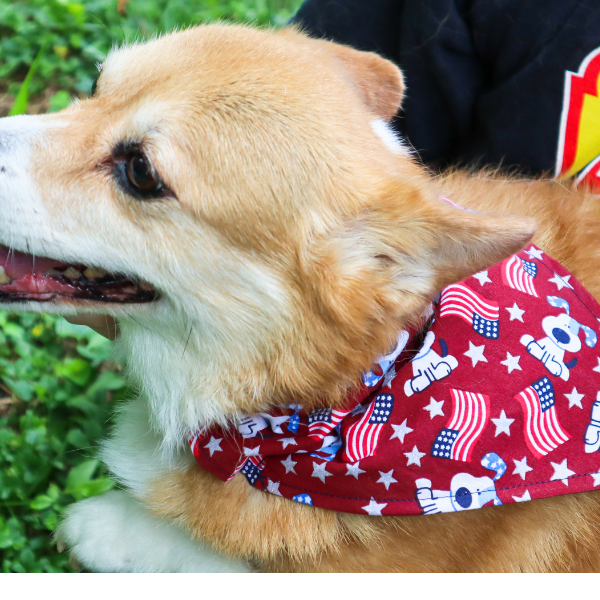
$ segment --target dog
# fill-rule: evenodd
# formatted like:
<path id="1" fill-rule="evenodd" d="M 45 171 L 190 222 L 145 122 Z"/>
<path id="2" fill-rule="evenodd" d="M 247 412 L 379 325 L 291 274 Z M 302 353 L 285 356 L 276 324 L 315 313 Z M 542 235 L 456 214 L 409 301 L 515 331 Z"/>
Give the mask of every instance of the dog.
<path id="1" fill-rule="evenodd" d="M 404 392 L 407 397 L 412 396 L 415 392 L 420 393 L 430 386 L 432 382 L 441 380 L 449 376 L 453 369 L 458 366 L 458 361 L 454 356 L 449 355 L 445 341 L 439 340 L 442 347 L 442 357 L 432 348 L 435 338 L 433 332 L 429 331 L 426 336 L 423 345 L 416 356 L 412 361 L 413 373 L 414 377 L 405 384 Z"/>
<path id="2" fill-rule="evenodd" d="M 121 324 L 116 350 L 140 396 L 119 408 L 114 431 L 99 454 L 123 488 L 71 505 L 57 531 L 57 544 L 88 570 L 121 572 L 182 571 L 599 571 L 600 495 L 590 492 L 479 510 L 415 517 L 379 517 L 324 510 L 249 487 L 241 473 L 226 483 L 197 465 L 187 443 L 198 428 L 235 426 L 278 405 L 297 403 L 305 408 L 338 407 L 378 359 L 398 343 L 398 332 L 416 326 L 439 291 L 513 255 L 532 240 L 571 271 L 599 299 L 599 200 L 594 194 L 561 183 L 503 178 L 500 174 L 454 171 L 437 178 L 427 173 L 387 125 L 399 108 L 404 90 L 401 71 L 379 56 L 307 37 L 294 29 L 275 31 L 211 24 L 112 51 L 103 65 L 94 96 L 55 114 L 0 119 L 1 299 L 5 310 L 113 316 Z M 493 478 L 480 485 L 493 500 Z M 441 200 L 442 195 L 469 210 L 460 210 Z"/>
<path id="3" fill-rule="evenodd" d="M 520 340 L 530 354 L 542 362 L 553 375 L 561 377 L 565 381 L 569 381 L 569 370 L 577 364 L 577 357 L 566 363 L 564 361 L 565 351 L 576 353 L 581 349 L 582 345 L 578 335 L 580 329 L 584 332 L 586 345 L 592 349 L 597 343 L 597 334 L 590 328 L 581 324 L 574 319 L 570 317 L 570 307 L 567 301 L 559 297 L 550 296 L 546 299 L 550 305 L 566 310 L 562 315 L 545 317 L 542 322 L 542 327 L 547 336 L 537 341 L 529 334 L 524 335 Z"/>
<path id="4" fill-rule="evenodd" d="M 496 454 L 489 453 L 481 462 L 484 468 L 497 471 L 493 478 L 487 477 L 477 478 L 468 473 L 458 473 L 452 478 L 450 491 L 431 490 L 431 481 L 424 478 L 416 480 L 417 491 L 415 495 L 424 514 L 430 514 L 477 509 L 492 501 L 495 506 L 503 504 L 496 493 L 495 481 L 501 478 L 507 470 L 506 463 Z"/>

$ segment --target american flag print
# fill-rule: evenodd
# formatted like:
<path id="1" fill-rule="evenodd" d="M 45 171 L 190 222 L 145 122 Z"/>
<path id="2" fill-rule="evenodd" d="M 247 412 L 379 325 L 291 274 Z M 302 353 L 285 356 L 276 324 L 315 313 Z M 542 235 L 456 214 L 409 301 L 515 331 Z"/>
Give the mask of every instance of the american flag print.
<path id="1" fill-rule="evenodd" d="M 452 414 L 446 427 L 440 431 L 432 446 L 431 453 L 433 457 L 470 462 L 473 449 L 484 430 L 490 418 L 490 399 L 488 395 L 454 389 L 450 389 L 453 406 Z"/>
<path id="2" fill-rule="evenodd" d="M 352 463 L 375 454 L 382 428 L 388 421 L 392 413 L 394 402 L 394 397 L 390 394 L 379 394 L 368 407 L 360 420 L 350 426 L 345 435 L 345 450 L 343 456 L 343 461 Z"/>
<path id="3" fill-rule="evenodd" d="M 535 287 L 534 280 L 537 276 L 537 266 L 535 262 L 525 260 L 515 255 L 503 262 L 502 269 L 502 275 L 503 283 L 511 288 L 538 298 L 538 294 Z"/>
<path id="4" fill-rule="evenodd" d="M 262 461 L 262 457 L 258 456 L 251 456 L 244 462 L 241 468 L 241 471 L 245 476 L 248 482 L 252 485 L 254 485 L 260 476 L 262 472 L 260 465 Z"/>
<path id="5" fill-rule="evenodd" d="M 323 438 L 331 433 L 331 432 L 350 411 L 351 410 L 340 410 L 328 408 L 318 408 L 311 411 L 308 418 L 309 436 L 315 438 L 323 439 Z"/>
<path id="6" fill-rule="evenodd" d="M 514 397 L 522 406 L 524 418 L 524 434 L 525 440 L 530 450 L 538 459 L 548 454 L 570 439 L 570 435 L 563 429 L 558 420 L 555 407 L 555 395 L 553 385 L 547 377 L 543 377 Z"/>
<path id="7" fill-rule="evenodd" d="M 453 284 L 444 289 L 441 296 L 440 313 L 441 318 L 452 315 L 458 316 L 471 325 L 473 330 L 480 335 L 489 339 L 499 339 L 499 303 L 485 298 L 464 284 Z"/>

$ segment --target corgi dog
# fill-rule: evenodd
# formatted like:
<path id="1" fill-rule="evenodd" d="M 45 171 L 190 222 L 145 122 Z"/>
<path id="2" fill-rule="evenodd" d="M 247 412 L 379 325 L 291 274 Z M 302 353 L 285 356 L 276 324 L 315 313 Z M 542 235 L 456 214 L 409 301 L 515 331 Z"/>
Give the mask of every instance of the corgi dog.
<path id="1" fill-rule="evenodd" d="M 507 179 L 493 173 L 452 172 L 432 178 L 387 124 L 398 111 L 405 88 L 400 70 L 379 56 L 308 37 L 292 28 L 275 31 L 210 24 L 111 51 L 104 64 L 93 96 L 55 114 L 0 119 L 0 305 L 4 310 L 114 316 L 121 327 L 115 350 L 139 396 L 119 408 L 113 433 L 100 449 L 101 457 L 123 488 L 71 505 L 57 531 L 57 544 L 88 570 L 113 572 L 348 571 L 571 571 L 600 570 L 600 496 L 593 491 L 480 510 L 421 516 L 370 516 L 321 509 L 252 488 L 240 473 L 225 483 L 198 465 L 187 442 L 198 428 L 229 427 L 292 401 L 307 407 L 338 407 L 367 371 L 397 343 L 398 332 L 417 322 L 440 290 L 500 262 L 533 242 L 568 268 L 600 300 L 600 201 L 596 195 L 558 182 Z M 439 198 L 443 196 L 470 210 L 461 210 Z"/>

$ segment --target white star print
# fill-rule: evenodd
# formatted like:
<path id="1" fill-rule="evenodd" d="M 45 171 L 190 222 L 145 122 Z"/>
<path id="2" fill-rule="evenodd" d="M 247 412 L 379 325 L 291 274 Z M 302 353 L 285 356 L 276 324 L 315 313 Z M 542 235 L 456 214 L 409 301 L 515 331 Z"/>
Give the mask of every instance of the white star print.
<path id="1" fill-rule="evenodd" d="M 381 512 L 387 505 L 387 503 L 382 503 L 378 504 L 372 497 L 368 505 L 361 508 L 366 511 L 369 515 L 374 516 L 382 516 Z"/>
<path id="2" fill-rule="evenodd" d="M 393 474 L 394 469 L 393 469 L 386 473 L 379 471 L 380 475 L 380 477 L 377 483 L 381 483 L 385 485 L 387 491 L 389 488 L 390 484 L 395 483 L 398 481 L 392 476 Z"/>
<path id="3" fill-rule="evenodd" d="M 585 395 L 578 392 L 575 386 L 570 394 L 564 394 L 569 401 L 569 409 L 576 406 L 582 409 L 583 408 L 581 402 Z"/>
<path id="4" fill-rule="evenodd" d="M 543 260 L 542 257 L 543 251 L 540 250 L 532 246 L 529 250 L 526 250 L 527 254 L 532 258 L 535 258 L 539 260 Z"/>
<path id="5" fill-rule="evenodd" d="M 567 275 L 562 277 L 555 273 L 553 278 L 552 278 L 547 281 L 554 283 L 557 287 L 559 291 L 566 287 L 573 290 L 573 286 L 569 282 L 571 275 Z"/>
<path id="6" fill-rule="evenodd" d="M 571 475 L 575 475 L 575 472 L 569 469 L 567 465 L 567 459 L 565 458 L 560 464 L 552 462 L 551 463 L 554 469 L 554 473 L 552 477 L 551 476 L 551 481 L 557 480 L 561 480 L 565 486 L 569 486 L 568 479 Z"/>
<path id="7" fill-rule="evenodd" d="M 515 468 L 512 474 L 519 474 L 524 481 L 528 472 L 533 470 L 533 468 L 528 466 L 526 457 L 525 457 L 519 461 L 520 460 L 512 459 L 515 463 Z"/>
<path id="8" fill-rule="evenodd" d="M 431 420 L 437 415 L 444 416 L 442 408 L 445 401 L 437 401 L 432 397 L 430 397 L 430 402 L 428 406 L 423 407 L 423 409 L 429 411 Z"/>
<path id="9" fill-rule="evenodd" d="M 412 451 L 408 453 L 404 453 L 408 460 L 407 462 L 407 466 L 414 464 L 421 467 L 421 458 L 426 455 L 418 450 L 417 446 L 414 446 Z"/>
<path id="10" fill-rule="evenodd" d="M 290 437 L 291 438 L 283 438 L 279 440 L 283 445 L 282 449 L 286 449 L 288 445 L 297 445 L 297 443 L 295 439 Z"/>
<path id="11" fill-rule="evenodd" d="M 510 321 L 517 320 L 524 322 L 523 319 L 523 315 L 526 311 L 519 308 L 516 302 L 515 302 L 512 307 L 506 307 L 505 309 L 509 312 L 510 316 Z"/>
<path id="12" fill-rule="evenodd" d="M 483 287 L 487 282 L 493 283 L 491 282 L 493 281 L 489 278 L 487 270 L 476 273 L 476 274 L 473 275 L 473 278 L 476 278 Z"/>
<path id="13" fill-rule="evenodd" d="M 258 446 L 254 448 L 244 447 L 244 452 L 245 456 L 249 457 L 252 456 L 259 456 L 260 454 L 260 446 Z"/>
<path id="14" fill-rule="evenodd" d="M 391 367 L 386 373 L 384 377 L 384 382 L 382 387 L 387 387 L 391 388 L 391 386 L 392 382 L 396 375 L 395 365 L 392 365 Z"/>
<path id="15" fill-rule="evenodd" d="M 515 496 L 513 496 L 513 499 L 517 502 L 521 502 L 530 501 L 531 499 L 530 493 L 528 489 L 521 497 Z"/>
<path id="16" fill-rule="evenodd" d="M 355 462 L 357 463 L 351 464 L 346 464 L 347 470 L 346 476 L 350 475 L 356 477 L 354 478 L 358 480 L 359 474 L 367 472 L 359 468 L 359 461 Z"/>
<path id="17" fill-rule="evenodd" d="M 220 442 L 221 442 L 223 438 L 216 439 L 212 435 L 211 438 L 210 442 L 206 445 L 203 447 L 209 449 L 210 453 L 211 458 L 212 457 L 215 451 L 224 451 L 220 447 Z"/>
<path id="18" fill-rule="evenodd" d="M 502 433 L 504 433 L 510 436 L 510 426 L 514 421 L 516 419 L 507 418 L 505 410 L 503 410 L 498 418 L 492 418 L 491 421 L 496 425 L 495 437 Z"/>
<path id="19" fill-rule="evenodd" d="M 463 354 L 467 356 L 472 359 L 472 367 L 476 366 L 480 362 L 488 362 L 486 357 L 484 355 L 485 345 L 476 346 L 469 340 L 469 350 Z"/>
<path id="20" fill-rule="evenodd" d="M 596 372 L 600 372 L 600 357 L 598 357 L 598 365 L 592 369 L 592 370 Z"/>
<path id="21" fill-rule="evenodd" d="M 593 476 L 594 486 L 595 487 L 599 485 L 600 485 L 600 472 L 596 473 L 591 474 L 592 478 Z"/>
<path id="22" fill-rule="evenodd" d="M 280 482 L 274 482 L 270 479 L 268 479 L 268 484 L 266 490 L 272 494 L 281 496 L 281 494 L 279 491 Z"/>
<path id="23" fill-rule="evenodd" d="M 407 419 L 405 419 L 401 425 L 390 424 L 394 430 L 394 432 L 390 438 L 391 439 L 398 438 L 403 444 L 405 436 L 409 433 L 414 431 L 413 429 L 407 426 Z"/>
<path id="24" fill-rule="evenodd" d="M 505 365 L 508 369 L 509 375 L 514 370 L 522 370 L 519 364 L 520 356 L 512 356 L 507 350 L 507 357 L 505 361 L 501 361 L 500 364 Z"/>
<path id="25" fill-rule="evenodd" d="M 294 468 L 297 463 L 298 462 L 293 461 L 290 454 L 285 461 L 281 461 L 281 463 L 286 469 L 286 474 L 290 472 L 296 474 Z"/>
<path id="26" fill-rule="evenodd" d="M 320 463 L 313 462 L 313 472 L 311 477 L 315 477 L 320 479 L 324 484 L 327 477 L 333 474 L 326 471 L 326 467 L 327 463 Z"/>

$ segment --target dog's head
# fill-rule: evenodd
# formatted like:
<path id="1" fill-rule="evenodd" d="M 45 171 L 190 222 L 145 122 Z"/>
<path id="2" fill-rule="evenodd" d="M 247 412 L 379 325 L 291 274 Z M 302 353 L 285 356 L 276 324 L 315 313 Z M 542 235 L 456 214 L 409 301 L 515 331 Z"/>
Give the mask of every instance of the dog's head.
<path id="1" fill-rule="evenodd" d="M 570 316 L 570 307 L 568 302 L 561 297 L 547 296 L 547 302 L 552 306 L 563 309 L 566 312 L 557 316 L 552 315 L 544 318 L 542 322 L 542 327 L 544 331 L 557 346 L 565 351 L 576 353 L 581 349 L 582 345 L 579 335 L 580 330 L 584 333 L 586 345 L 591 348 L 595 346 L 597 342 L 597 336 L 595 331 L 589 327 L 581 324 Z"/>
<path id="2" fill-rule="evenodd" d="M 125 342 L 135 337 L 141 356 L 164 353 L 164 361 L 139 358 L 138 370 L 166 375 L 183 366 L 183 356 L 196 356 L 195 384 L 230 398 L 218 410 L 256 410 L 268 400 L 315 401 L 325 394 L 343 394 L 377 355 L 390 348 L 404 325 L 422 312 L 437 291 L 516 252 L 530 239 L 534 228 L 528 220 L 460 211 L 439 200 L 436 188 L 385 124 L 399 108 L 403 87 L 400 70 L 378 56 L 306 37 L 293 29 L 276 32 L 218 25 L 191 29 L 112 52 L 104 63 L 94 96 L 54 115 L 0 119 L 0 243 L 16 252 L 1 251 L 0 298 L 10 310 L 110 313 L 122 319 Z"/>
<path id="3" fill-rule="evenodd" d="M 481 508 L 492 501 L 496 504 L 501 504 L 496 491 L 494 481 L 488 477 L 482 477 L 478 478 L 466 473 L 459 473 L 452 478 L 450 496 L 454 510 L 459 511 Z"/>

